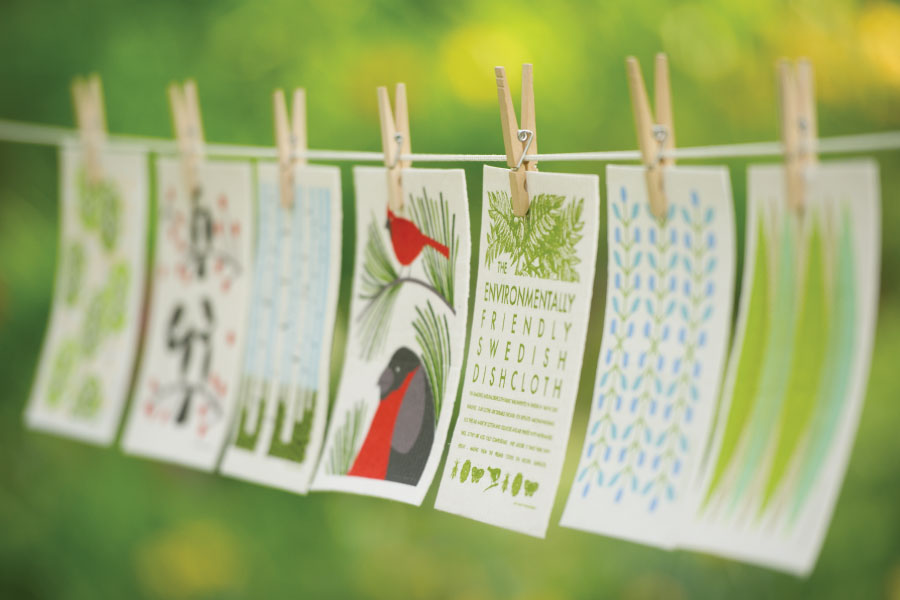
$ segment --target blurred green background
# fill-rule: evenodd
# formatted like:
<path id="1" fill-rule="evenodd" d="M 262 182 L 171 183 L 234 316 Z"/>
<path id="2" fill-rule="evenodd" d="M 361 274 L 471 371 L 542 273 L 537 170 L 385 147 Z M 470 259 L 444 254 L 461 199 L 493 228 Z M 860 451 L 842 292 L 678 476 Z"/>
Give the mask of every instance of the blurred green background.
<path id="1" fill-rule="evenodd" d="M 634 148 L 635 139 L 622 62 L 627 53 L 639 56 L 648 75 L 653 53 L 662 49 L 670 55 L 677 141 L 682 146 L 770 140 L 777 136 L 773 61 L 781 55 L 811 57 L 817 69 L 819 131 L 822 136 L 900 129 L 900 5 L 891 2 L 731 0 L 707 2 L 490 2 L 467 0 L 437 3 L 376 0 L 307 3 L 285 0 L 170 1 L 137 2 L 1 0 L 0 5 L 0 118 L 71 125 L 70 79 L 94 70 L 103 76 L 110 131 L 117 133 L 171 136 L 165 86 L 173 79 L 196 77 L 208 141 L 273 145 L 270 92 L 276 87 L 307 87 L 310 148 L 380 150 L 375 85 L 408 84 L 413 152 L 503 152 L 492 66 L 506 65 L 517 98 L 520 62 L 533 61 L 540 151 L 549 152 Z M 136 458 L 25 430 L 21 421 L 49 311 L 58 226 L 57 163 L 54 149 L 0 143 L 0 547 L 0 596 L 14 598 L 220 598 L 253 597 L 652 598 L 727 597 L 900 598 L 900 370 L 900 152 L 880 153 L 884 214 L 882 284 L 879 323 L 868 397 L 845 485 L 815 573 L 804 580 L 720 559 L 684 552 L 667 552 L 560 528 L 556 525 L 582 442 L 599 345 L 605 290 L 606 239 L 601 235 L 592 319 L 569 453 L 547 539 L 537 540 L 434 511 L 434 487 L 421 508 L 342 494 L 299 496 Z M 344 164 L 345 245 L 339 321 L 333 354 L 333 385 L 340 373 L 354 241 L 351 168 Z M 480 225 L 481 165 L 468 165 L 466 172 L 476 245 Z M 741 246 L 745 201 L 745 161 L 725 161 L 731 168 Z M 603 173 L 598 163 L 543 163 L 542 170 Z"/>

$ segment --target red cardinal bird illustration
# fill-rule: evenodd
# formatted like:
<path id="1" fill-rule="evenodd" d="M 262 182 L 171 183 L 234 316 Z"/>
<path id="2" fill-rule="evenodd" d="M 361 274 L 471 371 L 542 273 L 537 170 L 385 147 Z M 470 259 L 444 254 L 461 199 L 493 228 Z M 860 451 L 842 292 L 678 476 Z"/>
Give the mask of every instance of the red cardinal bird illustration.
<path id="1" fill-rule="evenodd" d="M 430 246 L 449 260 L 449 247 L 423 234 L 413 222 L 398 216 L 388 209 L 386 226 L 390 233 L 395 256 L 403 266 L 408 266 L 415 260 L 426 246 Z"/>
<path id="2" fill-rule="evenodd" d="M 348 475 L 388 480 L 413 485 L 417 484 L 430 454 L 434 436 L 434 405 L 432 391 L 419 357 L 408 348 L 402 347 L 396 351 L 379 379 L 380 402 L 367 434 Z"/>

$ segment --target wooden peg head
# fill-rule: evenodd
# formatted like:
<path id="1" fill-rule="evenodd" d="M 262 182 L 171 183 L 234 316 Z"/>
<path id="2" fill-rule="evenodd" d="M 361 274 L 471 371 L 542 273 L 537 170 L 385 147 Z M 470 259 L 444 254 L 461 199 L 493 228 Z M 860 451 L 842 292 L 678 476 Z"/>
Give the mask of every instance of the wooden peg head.
<path id="1" fill-rule="evenodd" d="M 73 80 L 72 91 L 77 123 L 81 140 L 85 173 L 89 182 L 93 184 L 99 183 L 103 179 L 102 156 L 102 149 L 106 139 L 106 133 L 105 114 L 102 95 L 102 86 L 98 74 L 92 74 L 89 78 L 77 77 Z"/>
<path id="2" fill-rule="evenodd" d="M 666 53 L 658 53 L 655 58 L 655 79 L 654 83 L 655 105 L 655 123 L 665 128 L 665 137 L 661 146 L 662 152 L 671 152 L 675 147 L 675 136 L 668 60 Z M 675 165 L 675 159 L 670 156 L 663 156 L 659 163 L 664 166 Z"/>
<path id="3" fill-rule="evenodd" d="M 815 96 L 814 70 L 811 62 L 807 59 L 800 59 L 796 62 L 795 75 L 795 81 L 797 98 L 799 149 L 801 162 L 805 165 L 817 164 L 817 116 Z"/>
<path id="4" fill-rule="evenodd" d="M 293 203 L 293 167 L 291 159 L 291 148 L 289 124 L 285 95 L 282 89 L 277 89 L 273 94 L 273 101 L 275 134 L 278 157 L 279 188 L 282 206 L 289 211 Z"/>
<path id="5" fill-rule="evenodd" d="M 399 159 L 401 153 L 406 142 L 405 137 L 398 130 L 391 109 L 389 96 L 386 87 L 380 86 L 377 90 L 380 123 L 382 138 L 382 145 L 386 170 L 388 194 L 388 206 L 392 212 L 401 212 L 403 205 L 401 173 L 403 165 Z M 403 94 L 405 100 L 405 88 L 398 87 L 398 91 Z M 402 117 L 408 118 L 402 113 Z"/>
<path id="6" fill-rule="evenodd" d="M 188 80 L 182 87 L 174 83 L 169 86 L 168 90 L 173 116 L 174 126 L 183 168 L 186 186 L 191 197 L 195 197 L 200 191 L 200 184 L 199 171 L 203 156 L 203 137 L 198 98 L 195 82 Z"/>
<path id="7" fill-rule="evenodd" d="M 645 167 L 647 190 L 651 211 L 657 218 L 661 219 L 665 217 L 667 210 L 661 161 L 659 159 L 659 144 L 653 134 L 653 126 L 654 122 L 645 85 L 638 60 L 631 56 L 626 59 L 626 71 L 639 146 Z"/>
<path id="8" fill-rule="evenodd" d="M 785 181 L 788 207 L 797 213 L 803 210 L 805 192 L 804 171 L 800 156 L 800 138 L 798 122 L 799 114 L 797 83 L 793 67 L 787 59 L 780 59 L 777 64 L 777 76 L 778 80 L 781 133 L 785 156 Z"/>
<path id="9" fill-rule="evenodd" d="M 522 148 L 524 153 L 533 155 L 538 154 L 536 131 L 536 121 L 533 76 L 533 64 L 527 63 L 522 65 L 521 119 L 521 129 L 531 131 L 533 136 L 527 149 Z M 531 161 L 525 160 L 522 167 L 529 171 L 537 171 L 537 160 Z"/>
<path id="10" fill-rule="evenodd" d="M 524 217 L 527 213 L 530 204 L 526 186 L 526 172 L 528 167 L 523 161 L 525 146 L 518 136 L 519 127 L 516 117 L 504 67 L 497 66 L 495 70 L 500 111 L 502 133 L 507 160 L 507 165 L 510 169 L 509 176 L 511 192 L 511 202 L 514 215 Z M 524 124 L 527 118 L 532 128 L 531 144 L 529 150 L 533 149 L 534 137 L 534 112 L 533 87 L 530 65 L 523 66 L 523 124 L 522 128 L 527 129 Z M 535 165 L 532 170 L 537 170 Z"/>

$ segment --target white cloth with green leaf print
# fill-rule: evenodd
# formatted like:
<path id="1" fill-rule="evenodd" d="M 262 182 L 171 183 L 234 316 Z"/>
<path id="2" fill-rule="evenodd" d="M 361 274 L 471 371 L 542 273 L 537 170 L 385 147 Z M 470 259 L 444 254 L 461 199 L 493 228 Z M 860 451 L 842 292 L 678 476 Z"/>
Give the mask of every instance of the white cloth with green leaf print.
<path id="1" fill-rule="evenodd" d="M 599 181 L 597 176 L 528 172 L 526 177 L 531 203 L 525 218 L 513 216 L 510 199 L 509 170 L 485 167 L 478 283 L 461 406 L 436 502 L 438 509 L 539 537 L 544 537 L 561 475 L 580 376 L 594 279 L 599 213 Z"/>
<path id="2" fill-rule="evenodd" d="M 685 512 L 685 495 L 708 435 L 723 368 L 731 323 L 735 262 L 735 229 L 728 169 L 715 167 L 671 167 L 663 171 L 667 213 L 664 219 L 657 219 L 650 210 L 644 167 L 608 166 L 607 191 L 609 246 L 607 295 L 600 353 L 583 449 L 561 522 L 565 526 L 669 548 L 674 547 Z"/>
<path id="3" fill-rule="evenodd" d="M 775 164 L 749 168 L 746 249 L 739 318 L 727 374 L 703 467 L 692 487 L 692 511 L 680 533 L 680 545 L 805 575 L 814 568 L 845 473 L 865 395 L 878 306 L 881 219 L 877 164 L 871 161 L 825 162 L 805 172 L 807 191 L 802 215 L 786 208 L 784 168 Z"/>
<path id="4" fill-rule="evenodd" d="M 83 169 L 80 149 L 66 146 L 60 151 L 60 228 L 57 269 L 51 314 L 35 382 L 26 412 L 26 420 L 29 426 L 99 444 L 110 444 L 114 439 L 131 380 L 140 327 L 146 263 L 147 199 L 148 190 L 146 153 L 121 150 L 112 145 L 101 155 L 103 178 L 98 184 L 89 183 Z"/>
<path id="5" fill-rule="evenodd" d="M 341 491 L 382 497 L 416 505 L 421 504 L 438 467 L 455 401 L 463 359 L 469 294 L 470 230 L 464 171 L 457 169 L 406 169 L 402 171 L 404 207 L 397 215 L 388 210 L 387 180 L 385 168 L 358 167 L 353 170 L 356 192 L 356 250 L 348 335 L 341 378 L 322 455 L 312 489 Z"/>

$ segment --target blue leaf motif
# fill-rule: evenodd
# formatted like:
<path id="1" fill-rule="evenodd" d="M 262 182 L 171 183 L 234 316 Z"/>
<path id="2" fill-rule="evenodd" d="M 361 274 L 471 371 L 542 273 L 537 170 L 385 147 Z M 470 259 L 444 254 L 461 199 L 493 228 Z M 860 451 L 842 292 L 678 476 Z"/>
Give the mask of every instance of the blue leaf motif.
<path id="1" fill-rule="evenodd" d="M 706 274 L 710 274 L 714 271 L 717 264 L 717 261 L 715 257 L 712 257 L 708 262 L 705 271 Z"/>
<path id="2" fill-rule="evenodd" d="M 589 491 L 590 487 L 590 483 L 586 483 L 583 488 L 582 491 L 582 497 L 586 497 Z"/>
<path id="3" fill-rule="evenodd" d="M 657 267 L 657 262 L 655 254 L 651 253 L 647 254 L 649 265 L 654 269 L 658 268 Z"/>
<path id="4" fill-rule="evenodd" d="M 711 223 L 714 217 L 714 209 L 710 207 L 705 212 L 704 222 L 707 224 Z"/>
<path id="5" fill-rule="evenodd" d="M 639 210 L 639 206 L 635 203 L 632 207 L 631 216 L 632 219 L 636 218 L 638 215 Z"/>
<path id="6" fill-rule="evenodd" d="M 621 213 L 618 204 L 614 203 L 611 205 L 615 216 L 617 219 L 621 220 Z"/>
<path id="7" fill-rule="evenodd" d="M 704 311 L 702 316 L 702 320 L 705 321 L 709 320 L 713 313 L 713 306 L 709 305 Z"/>
<path id="8" fill-rule="evenodd" d="M 602 486 L 603 484 L 603 473 L 599 471 L 597 477 L 596 482 L 597 486 Z"/>
<path id="9" fill-rule="evenodd" d="M 613 255 L 614 261 L 619 268 L 623 268 L 622 264 L 622 260 L 620 254 L 618 250 L 614 250 Z"/>
<path id="10" fill-rule="evenodd" d="M 691 219 L 689 214 L 686 208 L 682 207 L 681 209 L 681 213 L 682 217 L 685 222 L 685 223 L 689 224 L 691 223 Z"/>
<path id="11" fill-rule="evenodd" d="M 578 482 L 581 482 L 587 474 L 588 472 L 588 468 L 586 467 L 581 470 L 577 479 Z"/>

